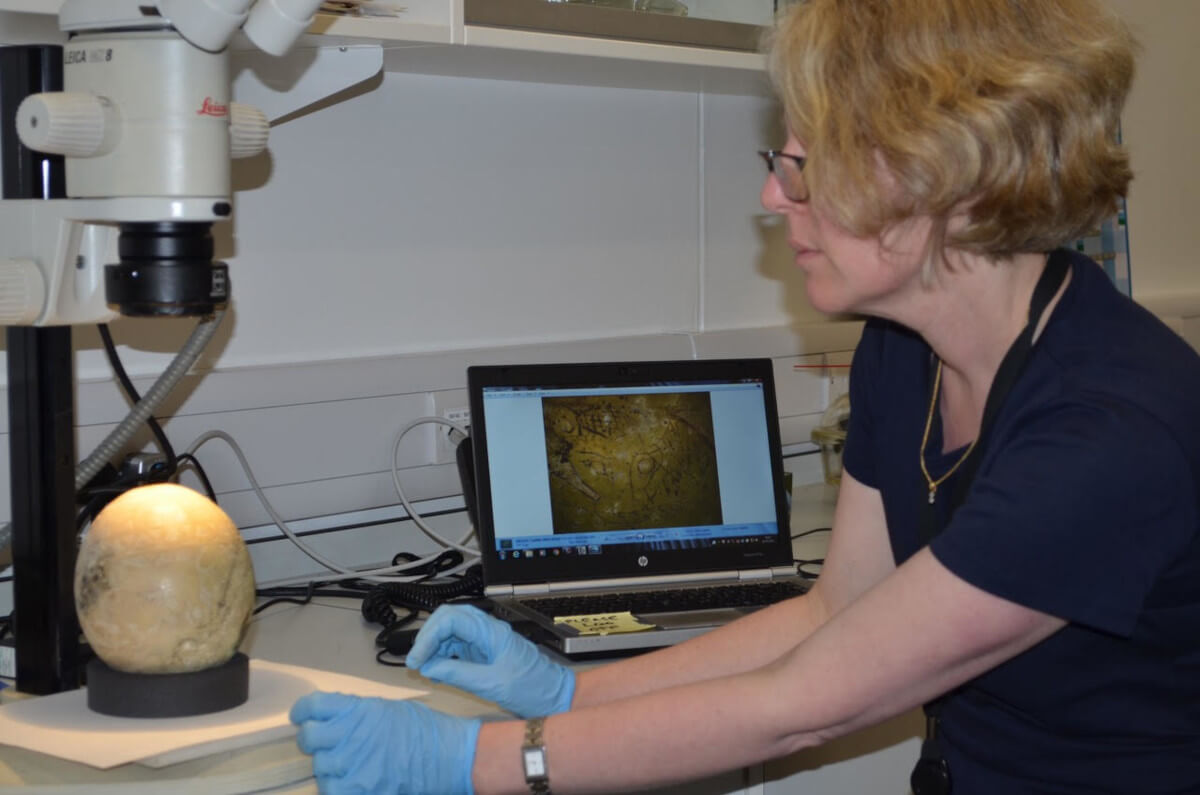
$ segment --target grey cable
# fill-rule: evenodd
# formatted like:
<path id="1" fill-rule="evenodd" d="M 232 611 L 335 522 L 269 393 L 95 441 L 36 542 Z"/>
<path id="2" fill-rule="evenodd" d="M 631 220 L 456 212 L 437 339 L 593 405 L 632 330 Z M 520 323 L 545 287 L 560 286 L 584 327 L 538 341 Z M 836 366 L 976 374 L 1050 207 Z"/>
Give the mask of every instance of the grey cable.
<path id="1" fill-rule="evenodd" d="M 473 527 L 459 543 L 452 542 L 440 535 L 423 519 L 410 502 L 400 482 L 397 459 L 401 442 L 405 435 L 419 425 L 429 423 L 440 424 L 465 437 L 469 435 L 469 431 L 466 427 L 444 418 L 435 416 L 418 417 L 404 426 L 394 436 L 391 460 L 391 472 L 394 488 L 403 506 L 409 514 L 414 524 L 435 541 L 447 547 L 475 556 L 480 555 L 480 550 L 464 545 L 474 532 Z"/>
<path id="2" fill-rule="evenodd" d="M 153 412 L 188 371 L 211 339 L 225 314 L 225 310 L 218 310 L 211 316 L 202 318 L 183 347 L 159 378 L 123 420 L 109 434 L 86 459 L 77 466 L 75 476 L 75 489 L 80 489 L 90 481 L 101 468 L 113 458 Z"/>
<path id="3" fill-rule="evenodd" d="M 194 454 L 200 446 L 213 439 L 219 439 L 228 444 L 238 460 L 255 494 L 275 525 L 297 548 L 311 559 L 335 574 L 322 574 L 319 579 L 330 581 L 346 579 L 361 579 L 374 582 L 414 582 L 425 578 L 425 574 L 406 577 L 396 577 L 398 573 L 422 566 L 435 560 L 440 553 L 396 565 L 364 569 L 356 569 L 342 565 L 322 555 L 297 535 L 272 505 L 253 473 L 244 453 L 233 437 L 223 431 L 215 429 L 202 434 L 188 446 L 186 453 Z M 456 545 L 448 541 L 442 542 L 477 556 L 479 552 L 460 546 L 470 537 L 472 530 Z M 405 502 L 409 517 L 421 525 L 421 519 L 412 506 Z M 314 580 L 313 576 L 306 577 L 271 584 L 277 586 L 294 582 L 306 582 Z M 454 573 L 470 565 L 471 561 L 444 573 Z"/>

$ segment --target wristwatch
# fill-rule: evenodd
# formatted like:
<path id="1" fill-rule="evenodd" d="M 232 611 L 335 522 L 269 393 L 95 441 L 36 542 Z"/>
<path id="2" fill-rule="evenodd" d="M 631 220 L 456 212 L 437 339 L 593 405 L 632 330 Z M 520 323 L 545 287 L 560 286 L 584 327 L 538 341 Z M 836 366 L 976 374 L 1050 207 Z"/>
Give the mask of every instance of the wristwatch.
<path id="1" fill-rule="evenodd" d="M 525 727 L 524 743 L 521 749 L 523 768 L 526 782 L 532 795 L 550 795 L 546 750 L 543 739 L 543 731 L 544 717 L 538 717 L 527 720 Z"/>

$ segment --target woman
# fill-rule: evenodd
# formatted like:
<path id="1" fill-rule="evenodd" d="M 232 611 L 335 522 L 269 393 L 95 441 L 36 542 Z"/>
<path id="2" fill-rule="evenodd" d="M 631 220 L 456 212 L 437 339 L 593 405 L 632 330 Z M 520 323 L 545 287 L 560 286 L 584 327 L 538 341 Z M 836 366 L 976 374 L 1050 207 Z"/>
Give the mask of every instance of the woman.
<path id="1" fill-rule="evenodd" d="M 1179 793 L 1200 791 L 1200 414 L 1200 360 L 1180 339 L 1117 292 L 1094 262 L 1056 247 L 1088 232 L 1113 211 L 1131 176 L 1114 133 L 1133 72 L 1133 40 L 1099 0 L 811 0 L 789 9 L 772 39 L 769 62 L 790 134 L 782 151 L 768 153 L 762 204 L 784 217 L 811 303 L 822 311 L 870 315 L 852 367 L 851 420 L 828 560 L 812 592 L 684 644 L 575 675 L 547 659 L 501 624 L 469 608 L 440 609 L 427 623 L 407 660 L 427 676 L 471 690 L 533 720 L 489 723 L 450 718 L 417 705 L 317 694 L 302 699 L 292 712 L 322 785 L 411 792 L 612 792 L 698 777 L 813 746 L 926 703 L 936 721 L 912 781 L 918 793 Z M 535 747 L 530 764 L 549 761 L 548 782 L 523 770 L 523 746 Z"/>

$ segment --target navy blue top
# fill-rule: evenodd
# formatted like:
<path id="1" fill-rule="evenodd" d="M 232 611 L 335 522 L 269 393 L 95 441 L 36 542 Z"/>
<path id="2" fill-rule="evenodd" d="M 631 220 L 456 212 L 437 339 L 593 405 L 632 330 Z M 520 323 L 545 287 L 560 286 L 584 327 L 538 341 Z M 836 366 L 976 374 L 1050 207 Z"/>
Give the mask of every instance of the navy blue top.
<path id="1" fill-rule="evenodd" d="M 966 500 L 930 546 L 935 557 L 955 575 L 987 592 L 1069 621 L 1064 630 L 953 692 L 942 709 L 942 746 L 957 792 L 978 795 L 1026 793 L 1200 793 L 1200 358 L 1181 338 L 1119 292 L 1091 260 L 1072 253 L 1072 280 L 1029 357 L 1028 365 L 1001 408 Z M 917 462 L 932 387 L 932 350 L 919 336 L 893 322 L 868 321 L 851 369 L 851 413 L 843 465 L 856 480 L 881 491 L 894 558 L 899 565 L 921 547 L 919 521 L 929 490 Z M 965 449 L 943 453 L 940 415 L 935 411 L 925 462 L 934 479 L 949 470 Z M 956 484 L 954 475 L 938 488 L 938 508 L 944 513 Z"/>

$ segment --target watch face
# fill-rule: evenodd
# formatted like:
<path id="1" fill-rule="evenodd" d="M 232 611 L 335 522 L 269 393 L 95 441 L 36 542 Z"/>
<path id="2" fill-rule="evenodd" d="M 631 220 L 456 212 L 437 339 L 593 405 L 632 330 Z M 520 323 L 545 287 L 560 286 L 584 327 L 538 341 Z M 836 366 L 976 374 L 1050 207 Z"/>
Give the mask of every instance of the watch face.
<path id="1" fill-rule="evenodd" d="M 524 765 L 525 774 L 527 778 L 539 778 L 546 776 L 546 770 L 544 752 L 539 748 L 531 748 L 523 751 Z"/>

